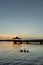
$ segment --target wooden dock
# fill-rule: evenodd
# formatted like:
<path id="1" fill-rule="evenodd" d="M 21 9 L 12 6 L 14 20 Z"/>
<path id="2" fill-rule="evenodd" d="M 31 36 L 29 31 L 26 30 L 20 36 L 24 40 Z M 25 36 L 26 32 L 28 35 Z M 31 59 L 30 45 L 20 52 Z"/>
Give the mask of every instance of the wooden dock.
<path id="1" fill-rule="evenodd" d="M 43 39 L 29 39 L 31 40 L 27 39 L 29 40 L 11 40 L 16 43 L 16 42 L 20 42 L 21 45 L 22 42 L 26 42 L 28 44 L 30 42 L 40 42 L 41 45 L 43 41 Z"/>
<path id="2" fill-rule="evenodd" d="M 14 42 L 16 45 L 16 42 L 19 42 L 21 45 L 24 41 L 25 42 L 28 44 L 30 42 L 40 42 L 41 45 L 43 41 L 43 39 L 27 39 L 29 40 L 25 39 L 27 40 L 21 39 L 11 39 L 13 40 L 8 39 L 6 40 L 0 40 L 0 42 L 7 41 L 9 42 L 10 41 Z"/>

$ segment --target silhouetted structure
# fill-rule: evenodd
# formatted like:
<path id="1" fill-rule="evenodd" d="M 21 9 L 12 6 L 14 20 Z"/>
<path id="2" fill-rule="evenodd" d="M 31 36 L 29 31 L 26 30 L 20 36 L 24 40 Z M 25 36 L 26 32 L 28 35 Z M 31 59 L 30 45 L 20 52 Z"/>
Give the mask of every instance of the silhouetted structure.
<path id="1" fill-rule="evenodd" d="M 13 43 L 14 41 L 16 45 L 16 42 L 20 42 L 21 45 L 22 41 L 22 38 L 16 37 L 14 38 L 13 39 Z"/>
<path id="2" fill-rule="evenodd" d="M 25 40 L 21 38 L 17 37 L 15 37 L 14 39 L 13 37 L 13 42 L 16 42 L 14 43 L 19 42 L 20 42 L 21 45 L 22 42 L 26 42 L 28 44 L 30 42 L 40 42 L 41 45 L 43 41 L 43 39 L 33 39 Z"/>
<path id="3" fill-rule="evenodd" d="M 13 43 L 20 42 L 21 45 L 22 42 L 26 42 L 28 44 L 30 42 L 40 42 L 41 45 L 43 43 L 43 39 L 23 39 L 18 37 L 14 37 L 16 38 L 10 39 L 0 40 L 0 43 L 2 41 L 6 41 L 11 42 L 9 41 L 13 42 L 11 41 L 15 42 Z"/>

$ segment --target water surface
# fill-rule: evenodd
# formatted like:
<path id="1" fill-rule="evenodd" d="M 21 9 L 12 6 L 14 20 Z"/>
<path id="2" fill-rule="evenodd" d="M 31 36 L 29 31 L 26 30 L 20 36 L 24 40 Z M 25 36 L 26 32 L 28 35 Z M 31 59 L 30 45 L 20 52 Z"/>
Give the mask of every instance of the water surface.
<path id="1" fill-rule="evenodd" d="M 12 42 L 0 42 L 0 65 L 25 65 L 23 64 L 28 65 L 43 65 L 43 45 L 37 44 L 15 44 Z M 21 50 L 25 49 L 31 51 L 27 53 L 22 52 L 24 53 L 20 52 L 20 49 L 23 49 Z"/>

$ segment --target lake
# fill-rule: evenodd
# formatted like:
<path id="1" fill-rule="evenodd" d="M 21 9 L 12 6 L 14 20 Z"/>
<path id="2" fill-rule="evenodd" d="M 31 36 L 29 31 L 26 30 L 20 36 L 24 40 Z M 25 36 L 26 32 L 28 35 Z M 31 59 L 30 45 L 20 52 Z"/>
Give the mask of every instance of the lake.
<path id="1" fill-rule="evenodd" d="M 27 44 L 22 43 L 24 44 L 18 44 L 20 43 L 16 44 L 12 43 L 14 42 L 0 42 L 0 65 L 43 65 L 43 45 L 38 44 L 34 43 L 33 45 L 33 43 Z M 23 49 L 29 50 L 28 54 L 27 52 L 20 52 L 20 49 L 25 50 Z"/>

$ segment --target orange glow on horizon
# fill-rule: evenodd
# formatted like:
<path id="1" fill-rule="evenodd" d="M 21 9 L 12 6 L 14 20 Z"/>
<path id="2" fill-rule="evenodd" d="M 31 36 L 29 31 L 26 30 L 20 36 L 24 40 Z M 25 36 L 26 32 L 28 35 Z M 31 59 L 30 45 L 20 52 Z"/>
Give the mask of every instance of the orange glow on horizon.
<path id="1" fill-rule="evenodd" d="M 27 38 L 29 36 L 20 34 L 19 35 L 9 34 L 0 34 L 0 38 L 12 38 L 17 36 L 23 38 Z"/>
<path id="2" fill-rule="evenodd" d="M 21 38 L 43 38 L 43 36 L 41 35 L 33 35 L 35 36 L 31 35 L 29 37 L 29 35 L 17 34 L 19 35 L 9 34 L 0 34 L 0 38 L 6 38 L 10 39 L 17 36 Z"/>

